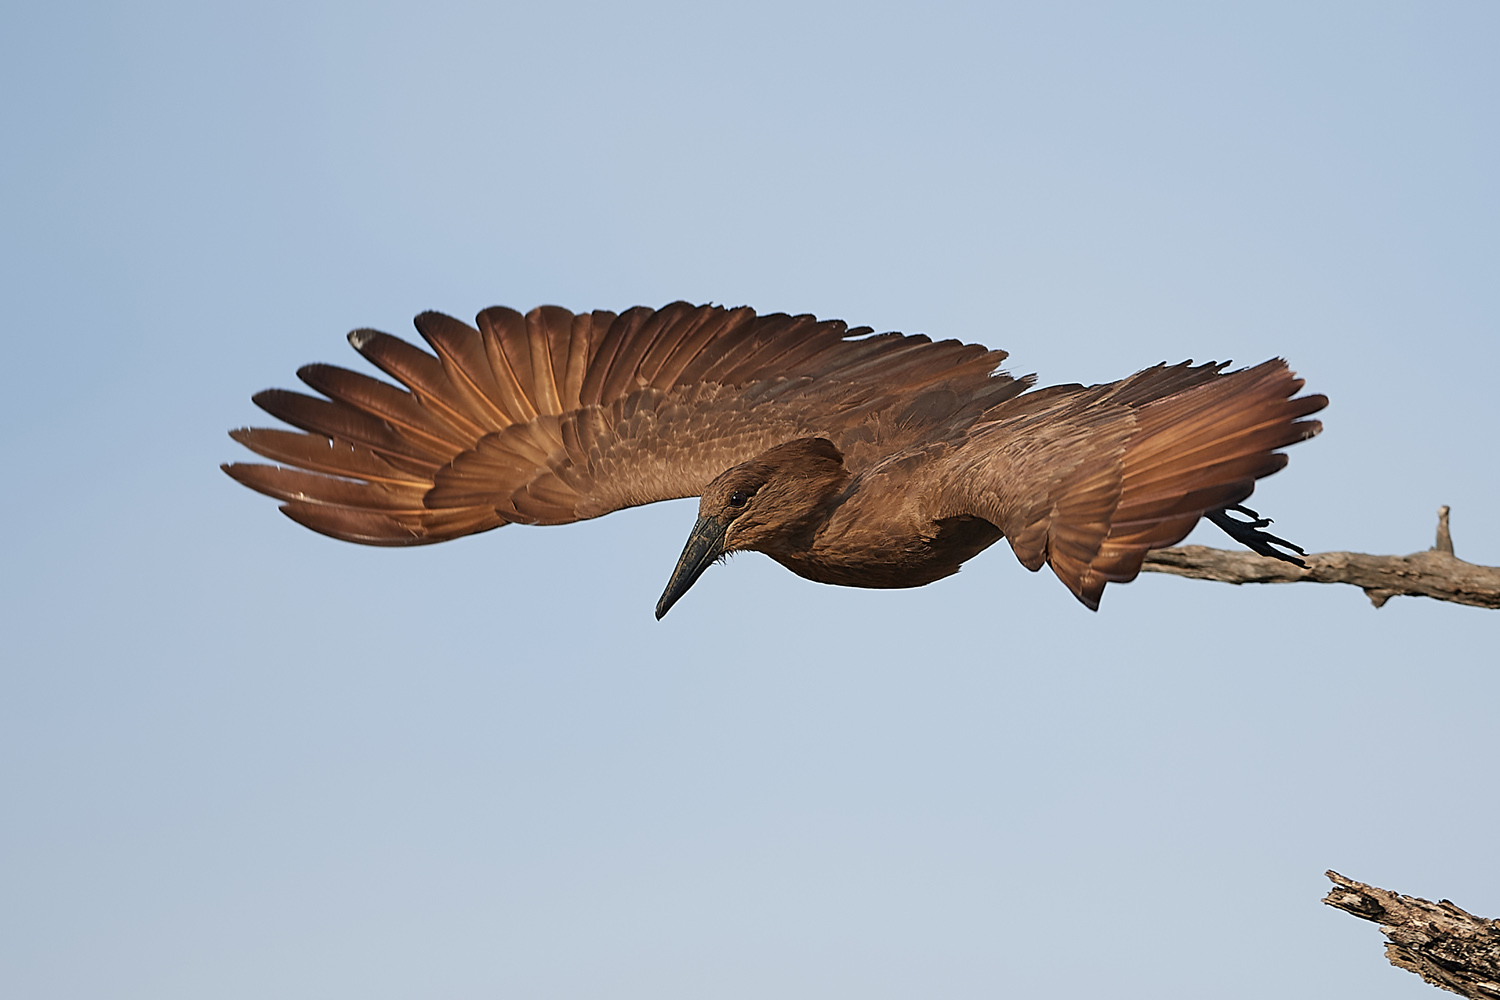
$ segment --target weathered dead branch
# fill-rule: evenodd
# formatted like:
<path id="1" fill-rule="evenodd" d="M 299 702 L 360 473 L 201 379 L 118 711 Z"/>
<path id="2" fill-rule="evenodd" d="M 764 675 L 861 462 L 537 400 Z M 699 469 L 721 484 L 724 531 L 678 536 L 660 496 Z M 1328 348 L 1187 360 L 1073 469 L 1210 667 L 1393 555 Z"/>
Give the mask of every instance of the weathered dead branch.
<path id="1" fill-rule="evenodd" d="M 1326 874 L 1335 884 L 1323 901 L 1358 917 L 1378 923 L 1388 939 L 1385 955 L 1393 965 L 1421 976 L 1426 982 L 1474 1000 L 1495 1000 L 1500 997 L 1500 921 L 1474 916 L 1445 899 L 1437 903 L 1362 884 L 1330 870 Z"/>
<path id="2" fill-rule="evenodd" d="M 1236 584 L 1312 582 L 1349 584 L 1362 588 L 1377 609 L 1395 595 L 1420 596 L 1483 608 L 1500 608 L 1500 568 L 1467 563 L 1454 555 L 1449 525 L 1449 507 L 1441 506 L 1435 548 L 1406 556 L 1385 556 L 1346 552 L 1315 553 L 1305 556 L 1306 568 L 1249 552 L 1231 551 L 1193 545 L 1162 549 L 1147 554 L 1143 570 Z"/>

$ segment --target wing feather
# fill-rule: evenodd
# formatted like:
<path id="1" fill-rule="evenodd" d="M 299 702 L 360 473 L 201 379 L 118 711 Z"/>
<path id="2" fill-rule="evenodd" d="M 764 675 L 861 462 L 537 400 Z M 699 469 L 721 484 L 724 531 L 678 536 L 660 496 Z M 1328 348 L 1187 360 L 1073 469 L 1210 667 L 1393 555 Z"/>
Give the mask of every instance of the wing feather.
<path id="1" fill-rule="evenodd" d="M 248 463 L 236 463 L 226 468 L 230 475 L 245 486 L 277 499 L 319 505 L 377 511 L 389 514 L 421 515 L 429 512 L 422 502 L 426 490 L 421 483 L 414 486 L 374 481 L 356 481 L 298 470 Z"/>
<path id="2" fill-rule="evenodd" d="M 472 425 L 450 399 L 453 394 L 446 372 L 438 359 L 399 339 L 378 331 L 363 329 L 350 332 L 348 340 L 365 358 L 406 387 L 424 407 L 446 422 L 459 426 Z"/>
<path id="3" fill-rule="evenodd" d="M 417 317 L 415 325 L 426 342 L 436 351 L 450 388 L 467 419 L 466 423 L 471 435 L 501 429 L 519 421 L 527 411 L 513 402 L 514 394 L 502 385 L 479 331 L 453 318 L 437 312 L 425 312 Z"/>
<path id="4" fill-rule="evenodd" d="M 613 314 L 595 312 L 591 314 L 579 314 L 573 318 L 568 341 L 563 350 L 554 350 L 554 358 L 562 358 L 565 366 L 559 380 L 563 388 L 564 408 L 568 410 L 576 409 L 581 406 L 581 393 L 593 348 L 596 344 L 596 330 L 607 327 L 614 318 Z"/>
<path id="5" fill-rule="evenodd" d="M 537 411 L 542 414 L 556 414 L 562 412 L 563 407 L 553 360 L 553 340 L 561 344 L 572 329 L 572 314 L 557 307 L 542 307 L 526 315 L 527 336 L 532 380 L 532 395 Z"/>
<path id="6" fill-rule="evenodd" d="M 507 523 L 492 511 L 479 508 L 470 508 L 453 511 L 430 511 L 418 518 L 401 518 L 380 511 L 332 507 L 292 501 L 282 505 L 281 509 L 289 518 L 314 531 L 341 540 L 382 547 L 396 547 L 429 544 L 502 526 Z"/>
<path id="7" fill-rule="evenodd" d="M 263 457 L 302 469 L 327 475 L 427 488 L 428 480 L 419 463 L 412 466 L 340 440 L 302 433 L 272 429 L 241 428 L 230 432 L 232 438 Z"/>
<path id="8" fill-rule="evenodd" d="M 615 360 L 619 354 L 637 335 L 641 328 L 654 313 L 648 307 L 633 307 L 618 316 L 605 332 L 597 351 L 590 361 L 589 368 L 580 393 L 581 405 L 599 404 L 616 397 L 606 393 L 606 381 L 615 366 Z"/>
<path id="9" fill-rule="evenodd" d="M 251 400 L 273 416 L 299 429 L 328 438 L 350 441 L 380 454 L 426 460 L 430 462 L 445 462 L 452 451 L 438 446 L 425 437 L 405 436 L 389 423 L 377 416 L 348 406 L 287 390 L 271 389 L 255 394 Z"/>
<path id="10" fill-rule="evenodd" d="M 515 423 L 523 423 L 536 417 L 537 410 L 525 389 L 525 380 L 529 375 L 529 358 L 523 356 L 519 346 L 525 338 L 525 319 L 517 311 L 502 307 L 493 307 L 480 312 L 476 320 L 482 334 L 487 359 L 503 404 Z"/>
<path id="11" fill-rule="evenodd" d="M 430 454 L 450 456 L 460 450 L 471 432 L 463 426 L 447 422 L 441 415 L 421 406 L 415 397 L 387 383 L 363 374 L 329 365 L 311 364 L 297 370 L 298 377 L 311 388 L 354 411 L 375 417 L 385 422 L 400 436 L 421 444 Z"/>
<path id="12" fill-rule="evenodd" d="M 712 353 L 716 342 L 740 336 L 746 327 L 761 321 L 749 307 L 739 307 L 719 313 L 704 313 L 702 321 L 694 326 L 676 345 L 666 358 L 652 380 L 652 385 L 660 389 L 676 385 L 687 385 L 697 380 L 691 369 L 701 358 Z"/>
<path id="13" fill-rule="evenodd" d="M 645 319 L 628 340 L 622 343 L 618 352 L 612 360 L 610 372 L 605 376 L 601 399 L 612 399 L 619 398 L 642 387 L 640 367 L 646 355 L 668 329 L 690 309 L 685 303 L 675 303 L 656 312 Z"/>
<path id="14" fill-rule="evenodd" d="M 854 467 L 930 433 L 963 409 L 945 397 L 907 399 L 929 385 L 946 386 L 974 412 L 1026 386 L 994 371 L 1003 354 L 972 345 L 848 329 L 842 321 L 675 303 L 662 308 L 576 314 L 550 305 L 524 314 L 499 306 L 481 311 L 473 327 L 440 313 L 422 313 L 414 322 L 433 355 L 379 331 L 357 330 L 348 338 L 357 351 L 399 385 L 329 365 L 309 365 L 299 374 L 326 399 L 272 389 L 254 397 L 267 412 L 304 432 L 242 428 L 234 438 L 279 465 L 235 464 L 225 470 L 246 485 L 282 500 L 288 516 L 321 533 L 377 546 L 423 544 L 511 523 L 564 523 L 655 500 L 694 495 L 719 472 L 789 439 L 817 434 L 850 444 Z"/>
<path id="15" fill-rule="evenodd" d="M 1147 551 L 1179 543 L 1205 512 L 1245 501 L 1258 480 L 1283 468 L 1287 457 L 1276 450 L 1315 435 L 1322 425 L 1305 418 L 1327 405 L 1323 395 L 1295 396 L 1303 385 L 1280 359 L 1243 370 L 1223 374 L 1221 365 L 1154 367 L 1120 382 L 1096 387 L 1054 387 L 998 404 L 972 432 L 969 446 L 955 450 L 940 473 L 936 504 L 941 515 L 974 514 L 988 519 L 1003 531 L 1020 561 L 1034 571 L 1047 563 L 1082 602 L 1096 608 L 1106 583 L 1134 580 Z"/>

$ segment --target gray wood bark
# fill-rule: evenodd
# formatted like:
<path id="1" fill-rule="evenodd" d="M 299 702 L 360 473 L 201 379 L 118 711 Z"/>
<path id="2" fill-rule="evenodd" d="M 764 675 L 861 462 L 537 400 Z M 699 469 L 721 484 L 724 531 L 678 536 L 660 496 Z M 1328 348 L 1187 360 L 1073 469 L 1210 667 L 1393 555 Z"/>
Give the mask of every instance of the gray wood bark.
<path id="1" fill-rule="evenodd" d="M 1387 938 L 1386 956 L 1394 966 L 1417 974 L 1428 983 L 1473 1000 L 1497 1000 L 1500 996 L 1500 921 L 1472 915 L 1446 899 L 1436 903 L 1359 883 L 1330 870 L 1325 874 L 1335 883 L 1322 902 L 1363 919 L 1378 923 Z"/>
<path id="2" fill-rule="evenodd" d="M 1404 556 L 1386 556 L 1347 552 L 1316 553 L 1305 556 L 1306 568 L 1246 551 L 1229 551 L 1194 545 L 1161 549 L 1148 553 L 1142 570 L 1235 584 L 1312 582 L 1349 584 L 1362 588 L 1377 609 L 1394 596 L 1411 595 L 1485 608 L 1500 609 L 1500 568 L 1468 563 L 1455 556 L 1449 526 L 1449 507 L 1440 507 L 1436 545 L 1430 550 Z"/>

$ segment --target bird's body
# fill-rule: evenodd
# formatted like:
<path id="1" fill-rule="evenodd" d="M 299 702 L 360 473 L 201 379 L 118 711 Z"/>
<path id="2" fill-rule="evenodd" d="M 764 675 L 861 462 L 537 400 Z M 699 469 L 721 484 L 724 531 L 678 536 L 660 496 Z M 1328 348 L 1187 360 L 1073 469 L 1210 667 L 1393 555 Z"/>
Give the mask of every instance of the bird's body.
<path id="1" fill-rule="evenodd" d="M 898 588 L 922 586 L 957 572 L 962 563 L 1002 537 L 1000 531 L 984 519 L 971 516 L 942 516 L 932 502 L 933 477 L 926 473 L 940 467 L 933 462 L 952 449 L 928 446 L 905 451 L 856 476 L 833 473 L 813 479 L 822 501 L 801 505 L 811 515 L 798 529 L 761 540 L 755 547 L 798 575 L 821 583 L 870 588 Z M 786 449 L 797 452 L 806 446 L 799 440 Z"/>
<path id="2" fill-rule="evenodd" d="M 235 439 L 287 467 L 238 464 L 225 469 L 248 486 L 283 500 L 288 516 L 327 535 L 375 545 L 420 545 L 515 522 L 559 524 L 662 499 L 701 495 L 699 522 L 658 610 L 658 617 L 723 553 L 762 550 L 798 575 L 828 584 L 908 588 L 941 579 L 1003 536 L 1028 569 L 1048 564 L 1081 601 L 1095 608 L 1105 584 L 1134 578 L 1146 551 L 1178 542 L 1203 514 L 1244 501 L 1258 479 L 1285 465 L 1277 449 L 1317 433 L 1318 423 L 1302 419 L 1327 403 L 1321 396 L 1293 397 L 1302 384 L 1280 360 L 1225 374 L 1222 365 L 1157 366 L 1114 384 L 1041 388 L 996 371 L 1004 352 L 923 337 L 848 331 L 842 323 L 678 303 L 663 309 L 577 315 L 549 306 L 525 315 L 499 308 L 480 313 L 478 330 L 437 313 L 419 315 L 416 325 L 438 357 L 371 330 L 349 335 L 354 346 L 405 388 L 321 364 L 298 373 L 327 400 L 273 389 L 255 396 L 261 407 L 306 433 L 246 428 Z"/>

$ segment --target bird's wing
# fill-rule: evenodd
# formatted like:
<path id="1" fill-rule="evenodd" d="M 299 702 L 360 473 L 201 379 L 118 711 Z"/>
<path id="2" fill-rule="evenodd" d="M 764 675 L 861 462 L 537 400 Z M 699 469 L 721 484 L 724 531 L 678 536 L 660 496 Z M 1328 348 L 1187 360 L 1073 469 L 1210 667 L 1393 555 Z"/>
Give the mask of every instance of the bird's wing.
<path id="1" fill-rule="evenodd" d="M 1315 435 L 1322 425 L 1304 418 L 1327 405 L 1321 394 L 1294 398 L 1303 383 L 1278 359 L 1244 370 L 1222 374 L 1223 365 L 1156 366 L 1120 382 L 1095 387 L 1059 386 L 1025 394 L 992 410 L 934 472 L 934 506 L 940 516 L 977 515 L 999 526 L 1022 563 L 1034 571 L 1047 563 L 1082 602 L 1095 609 L 1106 583 L 1134 580 L 1147 551 L 1175 544 L 1188 534 L 1203 513 L 1248 499 L 1256 480 L 1283 468 L 1287 457 L 1275 450 Z"/>
<path id="2" fill-rule="evenodd" d="M 926 432 L 935 421 L 970 423 L 976 413 L 1026 386 L 994 371 L 1005 354 L 978 346 L 848 328 L 840 321 L 677 303 L 663 308 L 574 314 L 558 307 L 540 307 L 525 315 L 497 306 L 478 315 L 478 329 L 439 313 L 423 313 L 415 323 L 436 357 L 385 333 L 361 329 L 348 337 L 359 352 L 401 386 L 333 366 L 311 364 L 297 373 L 321 398 L 284 390 L 259 392 L 254 402 L 298 431 L 247 427 L 230 433 L 237 441 L 281 465 L 229 464 L 224 470 L 245 485 L 283 501 L 283 511 L 301 524 L 333 537 L 374 545 L 413 545 L 440 541 L 510 523 L 565 523 L 659 500 L 697 495 L 718 473 L 786 440 L 822 433 L 836 440 L 857 465 Z"/>

